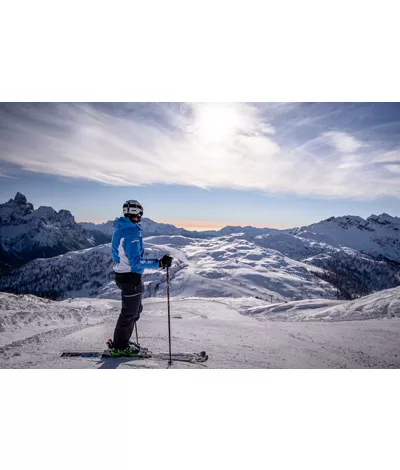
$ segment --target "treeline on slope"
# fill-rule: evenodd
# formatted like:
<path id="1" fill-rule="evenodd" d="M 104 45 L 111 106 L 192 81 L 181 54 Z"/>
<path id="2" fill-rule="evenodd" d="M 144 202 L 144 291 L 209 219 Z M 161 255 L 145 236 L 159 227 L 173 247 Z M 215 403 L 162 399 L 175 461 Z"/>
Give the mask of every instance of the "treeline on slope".
<path id="1" fill-rule="evenodd" d="M 77 256 L 55 258 L 51 260 L 38 259 L 21 268 L 12 271 L 9 275 L 0 278 L 0 290 L 6 292 L 17 294 L 30 294 L 55 300 L 62 299 L 66 292 L 71 291 L 78 291 L 84 289 L 88 290 L 90 294 L 97 289 L 113 279 L 112 266 L 112 261 L 109 253 L 100 251 L 93 250 L 85 258 L 84 262 Z"/>
<path id="2" fill-rule="evenodd" d="M 400 286 L 400 263 L 388 260 L 375 260 L 365 257 L 358 257 L 342 254 L 341 256 L 337 256 L 330 258 L 312 259 L 314 264 L 324 269 L 323 273 L 314 273 L 320 278 L 337 288 L 339 299 L 350 300 L 364 296 L 382 290 Z"/>

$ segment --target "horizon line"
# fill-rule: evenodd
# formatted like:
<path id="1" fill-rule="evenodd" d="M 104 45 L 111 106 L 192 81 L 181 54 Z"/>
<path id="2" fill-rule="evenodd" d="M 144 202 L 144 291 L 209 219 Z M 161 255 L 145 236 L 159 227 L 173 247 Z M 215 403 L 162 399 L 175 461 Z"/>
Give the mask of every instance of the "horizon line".
<path id="1" fill-rule="evenodd" d="M 198 221 L 190 221 L 171 219 L 157 220 L 157 221 L 149 217 L 143 217 L 148 218 L 158 223 L 171 224 L 178 228 L 182 228 L 189 231 L 206 231 L 215 230 L 217 231 L 229 226 L 251 227 L 263 229 L 275 229 L 282 230 L 294 227 L 286 227 L 275 225 L 277 224 L 266 225 L 232 222 L 221 223 L 213 221 L 206 221 L 202 220 Z M 79 223 L 89 223 L 102 224 L 114 219 L 97 219 L 80 217 L 76 217 L 75 220 Z"/>

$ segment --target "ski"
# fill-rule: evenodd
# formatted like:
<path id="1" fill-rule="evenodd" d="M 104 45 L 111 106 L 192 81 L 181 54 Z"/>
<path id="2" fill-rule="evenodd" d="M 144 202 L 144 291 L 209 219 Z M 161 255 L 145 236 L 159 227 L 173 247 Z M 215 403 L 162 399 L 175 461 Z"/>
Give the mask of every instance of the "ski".
<path id="1" fill-rule="evenodd" d="M 110 358 L 114 357 L 117 358 L 121 357 L 135 359 L 143 359 L 152 357 L 151 353 L 147 351 L 143 352 L 141 350 L 137 355 L 133 356 L 112 356 L 111 351 L 109 349 L 102 351 L 65 351 L 61 353 L 60 357 L 65 358 L 81 357 L 82 358 Z"/>
<path id="2" fill-rule="evenodd" d="M 153 359 L 168 360 L 170 359 L 169 353 L 153 353 L 143 347 L 142 350 L 135 356 L 112 356 L 110 349 L 102 351 L 65 351 L 61 353 L 60 357 L 65 358 L 78 358 L 76 357 L 85 358 L 129 358 L 135 360 L 153 358 Z M 171 355 L 172 361 L 198 363 L 205 362 L 208 360 L 208 356 L 204 350 L 198 353 L 174 353 Z"/>
<path id="3" fill-rule="evenodd" d="M 172 353 L 171 356 L 172 361 L 183 362 L 200 363 L 208 361 L 208 356 L 205 351 L 202 351 L 198 353 Z M 155 353 L 152 357 L 157 359 L 166 360 L 170 359 L 169 353 Z"/>
<path id="4" fill-rule="evenodd" d="M 72 351 L 65 351 L 61 353 L 60 357 L 62 358 L 66 357 L 71 358 L 75 357 L 90 358 L 101 358 L 103 353 L 98 351 L 94 352 Z"/>

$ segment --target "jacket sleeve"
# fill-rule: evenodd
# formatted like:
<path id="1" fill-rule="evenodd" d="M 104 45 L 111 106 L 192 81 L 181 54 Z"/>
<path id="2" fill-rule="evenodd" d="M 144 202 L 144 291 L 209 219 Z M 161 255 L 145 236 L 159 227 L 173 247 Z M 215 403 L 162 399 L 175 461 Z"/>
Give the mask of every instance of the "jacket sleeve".
<path id="1" fill-rule="evenodd" d="M 119 253 L 120 236 L 120 233 L 118 232 L 114 232 L 112 239 L 112 258 L 114 263 L 119 263 L 120 260 Z"/>
<path id="2" fill-rule="evenodd" d="M 139 236 L 135 234 L 124 237 L 125 252 L 132 268 L 138 266 L 147 269 L 159 269 L 159 259 L 147 259 L 142 257 L 142 253 L 140 251 L 140 241 Z"/>

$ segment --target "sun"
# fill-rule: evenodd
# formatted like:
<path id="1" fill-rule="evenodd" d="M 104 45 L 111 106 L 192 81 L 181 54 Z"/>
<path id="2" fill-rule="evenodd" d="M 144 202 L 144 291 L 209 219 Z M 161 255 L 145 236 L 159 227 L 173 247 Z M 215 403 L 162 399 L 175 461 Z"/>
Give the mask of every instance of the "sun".
<path id="1" fill-rule="evenodd" d="M 206 143 L 220 143 L 225 142 L 235 136 L 238 131 L 242 126 L 243 118 L 237 107 L 229 103 L 205 103 L 196 105 L 195 112 L 195 132 L 199 139 Z"/>

